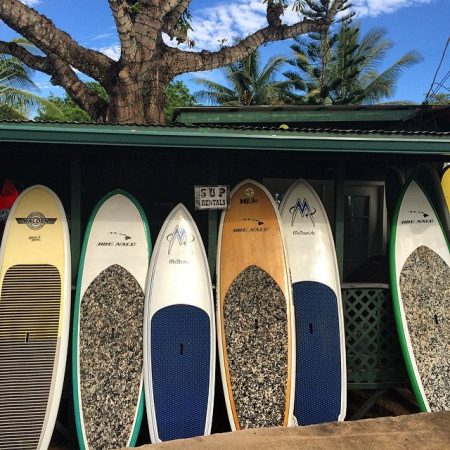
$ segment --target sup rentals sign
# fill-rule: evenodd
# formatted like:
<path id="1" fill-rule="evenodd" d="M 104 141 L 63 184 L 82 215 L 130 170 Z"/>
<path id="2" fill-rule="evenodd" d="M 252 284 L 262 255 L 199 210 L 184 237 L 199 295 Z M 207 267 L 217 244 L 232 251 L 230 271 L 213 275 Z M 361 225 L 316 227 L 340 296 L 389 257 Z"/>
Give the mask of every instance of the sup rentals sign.
<path id="1" fill-rule="evenodd" d="M 197 210 L 228 209 L 230 204 L 230 187 L 226 185 L 194 185 L 195 203 L 195 209 Z"/>

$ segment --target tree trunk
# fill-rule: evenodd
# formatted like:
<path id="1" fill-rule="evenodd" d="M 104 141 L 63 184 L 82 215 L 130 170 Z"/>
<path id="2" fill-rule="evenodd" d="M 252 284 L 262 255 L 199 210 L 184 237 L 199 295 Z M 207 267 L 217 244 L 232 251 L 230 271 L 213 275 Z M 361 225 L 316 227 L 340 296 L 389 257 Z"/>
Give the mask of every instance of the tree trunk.
<path id="1" fill-rule="evenodd" d="M 110 123 L 129 124 L 165 124 L 164 109 L 166 105 L 166 95 L 165 91 L 168 81 L 163 81 L 159 79 L 159 72 L 158 68 L 144 72 L 141 67 L 133 71 L 128 67 L 120 71 L 117 79 L 117 83 L 110 90 L 110 102 L 107 113 L 106 121 Z"/>

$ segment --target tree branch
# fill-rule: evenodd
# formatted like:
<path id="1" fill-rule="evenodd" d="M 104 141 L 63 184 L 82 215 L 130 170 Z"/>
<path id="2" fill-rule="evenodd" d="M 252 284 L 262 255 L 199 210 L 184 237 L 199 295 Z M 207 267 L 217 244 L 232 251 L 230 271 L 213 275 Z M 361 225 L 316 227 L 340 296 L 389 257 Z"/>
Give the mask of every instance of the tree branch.
<path id="1" fill-rule="evenodd" d="M 197 52 L 193 52 L 183 51 L 176 48 L 169 47 L 165 50 L 174 62 L 173 67 L 174 76 L 185 72 L 210 70 L 224 66 L 243 59 L 262 44 L 269 42 L 287 39 L 301 34 L 310 32 L 318 29 L 317 25 L 311 21 L 304 20 L 300 23 L 290 26 L 283 25 L 279 27 L 267 27 L 259 30 L 233 46 L 223 48 L 216 52 L 205 51 Z"/>
<path id="2" fill-rule="evenodd" d="M 8 42 L 0 41 L 0 53 L 4 54 L 8 54 L 18 59 L 26 65 L 32 69 L 40 71 L 45 73 L 52 76 L 52 67 L 47 57 L 35 55 L 26 50 L 24 47 L 14 42 Z"/>
<path id="3" fill-rule="evenodd" d="M 183 39 L 186 36 L 179 36 L 179 31 L 177 27 L 179 20 L 190 4 L 190 0 L 172 0 L 167 3 L 167 7 L 164 11 L 165 14 L 164 19 L 164 27 L 162 31 L 168 34 L 171 39 L 179 37 Z"/>
<path id="4" fill-rule="evenodd" d="M 55 54 L 82 72 L 101 82 L 106 80 L 108 71 L 114 67 L 116 62 L 102 53 L 82 47 L 72 39 L 70 35 L 58 29 L 48 18 L 22 3 L 18 0 L 0 0 L 0 19 L 4 21 L 8 26 L 20 34 L 25 37 L 46 54 Z"/>
<path id="5" fill-rule="evenodd" d="M 108 0 L 112 12 L 114 17 L 121 44 L 121 59 L 126 63 L 131 62 L 136 55 L 137 50 L 137 46 L 133 30 L 133 24 L 129 12 L 129 6 L 125 0 Z"/>
<path id="6" fill-rule="evenodd" d="M 166 48 L 166 53 L 173 62 L 172 67 L 173 76 L 187 72 L 209 70 L 215 69 L 243 59 L 258 47 L 265 43 L 293 38 L 299 35 L 313 32 L 326 30 L 333 21 L 334 17 L 341 7 L 345 0 L 335 0 L 325 17 L 321 20 L 311 20 L 306 18 L 290 26 L 284 25 L 276 26 L 270 25 L 255 32 L 235 45 L 228 47 L 224 47 L 216 52 L 205 51 L 197 52 L 189 52 L 169 47 Z"/>
<path id="7" fill-rule="evenodd" d="M 85 84 L 79 79 L 73 69 L 63 60 L 56 55 L 50 54 L 47 59 L 54 69 L 51 79 L 52 84 L 62 86 L 77 105 L 89 113 L 94 120 L 99 121 L 105 120 L 108 103 L 104 100 L 96 93 L 86 88 Z"/>
<path id="8" fill-rule="evenodd" d="M 157 5 L 149 4 L 151 2 L 144 2 L 140 0 L 140 9 L 135 18 L 133 26 L 135 38 L 141 55 L 135 59 L 140 62 L 151 59 L 156 48 L 159 35 L 160 35 L 163 27 L 163 22 L 160 8 L 159 1 L 155 1 L 152 3 L 158 3 Z"/>

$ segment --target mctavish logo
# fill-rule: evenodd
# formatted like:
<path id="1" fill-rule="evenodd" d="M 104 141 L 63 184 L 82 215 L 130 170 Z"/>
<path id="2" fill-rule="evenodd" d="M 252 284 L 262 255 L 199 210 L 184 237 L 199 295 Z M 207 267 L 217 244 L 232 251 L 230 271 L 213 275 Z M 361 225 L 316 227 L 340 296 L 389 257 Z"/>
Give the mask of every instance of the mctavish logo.
<path id="1" fill-rule="evenodd" d="M 314 227 L 315 225 L 314 219 L 314 215 L 316 212 L 316 208 L 311 207 L 307 199 L 305 197 L 302 202 L 299 197 L 294 205 L 288 210 L 292 216 L 291 221 L 291 226 L 293 226 L 298 213 L 300 213 L 301 217 L 305 217 L 310 219 Z"/>
<path id="2" fill-rule="evenodd" d="M 175 230 L 166 237 L 169 242 L 168 254 L 170 254 L 173 246 L 176 241 L 178 241 L 179 245 L 187 245 L 188 241 L 193 242 L 196 238 L 192 235 L 188 236 L 185 229 L 184 228 L 179 226 L 180 225 L 176 225 Z"/>
<path id="3" fill-rule="evenodd" d="M 39 212 L 32 212 L 25 218 L 16 218 L 17 223 L 20 225 L 27 225 L 29 229 L 35 231 L 41 229 L 46 225 L 52 225 L 56 222 L 57 218 L 46 218 L 45 215 Z"/>

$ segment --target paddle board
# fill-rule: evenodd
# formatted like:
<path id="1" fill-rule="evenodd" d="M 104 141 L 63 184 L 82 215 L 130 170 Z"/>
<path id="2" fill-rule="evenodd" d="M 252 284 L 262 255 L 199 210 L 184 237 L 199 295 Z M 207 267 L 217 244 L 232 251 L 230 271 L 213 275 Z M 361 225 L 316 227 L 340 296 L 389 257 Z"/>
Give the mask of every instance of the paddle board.
<path id="1" fill-rule="evenodd" d="M 450 239 L 450 214 L 448 209 L 437 166 L 431 163 L 420 163 L 416 168 L 413 176 L 427 194 L 431 202 L 435 208 L 445 232 L 447 239 Z"/>
<path id="2" fill-rule="evenodd" d="M 448 211 L 449 211 L 450 214 L 450 165 L 446 166 L 442 175 L 441 182 L 441 184 L 445 198 Z"/>
<path id="3" fill-rule="evenodd" d="M 437 214 L 424 191 L 413 177 L 406 185 L 399 201 L 392 226 L 390 246 L 390 263 L 391 289 L 396 320 L 400 341 L 411 383 L 420 407 L 422 411 L 437 411 L 450 409 L 450 309 L 450 258 L 449 247 Z"/>
<path id="4" fill-rule="evenodd" d="M 294 415 L 301 426 L 345 419 L 346 409 L 346 381 L 345 336 L 343 313 L 339 274 L 333 237 L 326 212 L 319 197 L 311 186 L 301 178 L 291 186 L 284 196 L 280 205 L 280 212 L 290 266 L 295 316 L 296 334 L 296 371 Z"/>
<path id="5" fill-rule="evenodd" d="M 230 208 L 222 213 L 219 232 L 217 262 L 217 323 L 219 356 L 226 406 L 232 430 L 247 428 L 289 425 L 292 418 L 295 372 L 295 335 L 290 284 L 278 209 L 271 196 L 264 186 L 252 180 L 244 180 L 235 187 L 231 193 Z"/>
<path id="6" fill-rule="evenodd" d="M 115 190 L 103 197 L 94 209 L 87 226 L 80 261 L 74 311 L 73 338 L 73 388 L 75 417 L 80 448 L 94 449 L 117 448 L 135 445 L 143 414 L 143 324 L 145 283 L 151 246 L 148 225 L 144 212 L 134 197 L 122 190 Z"/>
<path id="7" fill-rule="evenodd" d="M 62 204 L 53 191 L 41 185 L 36 185 L 25 190 L 16 200 L 8 217 L 0 251 L 1 274 L 0 281 L 0 449 L 47 449 L 52 435 L 60 402 L 65 370 L 70 322 L 70 304 L 71 282 L 69 236 L 67 222 Z"/>
<path id="8" fill-rule="evenodd" d="M 146 292 L 144 331 L 144 362 L 146 405 L 150 436 L 153 443 L 170 440 L 210 434 L 213 408 L 215 372 L 215 329 L 214 306 L 211 281 L 206 254 L 200 234 L 194 221 L 188 211 L 182 204 L 178 204 L 167 217 L 158 236 L 150 264 Z"/>

